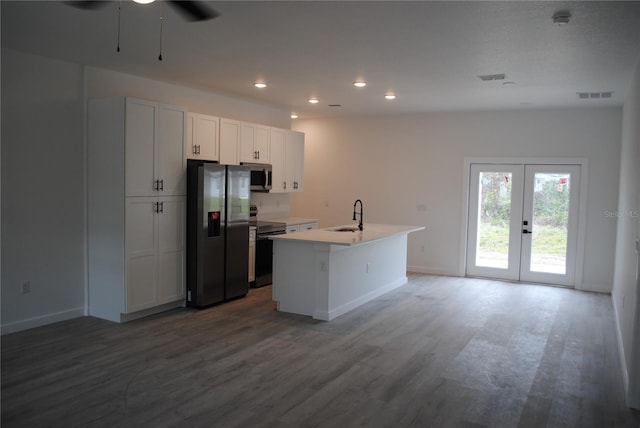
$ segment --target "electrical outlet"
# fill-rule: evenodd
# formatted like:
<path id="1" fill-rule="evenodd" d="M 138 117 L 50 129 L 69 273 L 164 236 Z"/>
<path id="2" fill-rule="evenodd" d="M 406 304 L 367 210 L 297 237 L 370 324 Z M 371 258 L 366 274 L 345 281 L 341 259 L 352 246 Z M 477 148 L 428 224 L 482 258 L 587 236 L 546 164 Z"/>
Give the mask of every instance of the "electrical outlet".
<path id="1" fill-rule="evenodd" d="M 22 285 L 21 290 L 22 294 L 29 294 L 30 292 L 30 282 L 31 281 L 27 280 L 22 283 Z"/>

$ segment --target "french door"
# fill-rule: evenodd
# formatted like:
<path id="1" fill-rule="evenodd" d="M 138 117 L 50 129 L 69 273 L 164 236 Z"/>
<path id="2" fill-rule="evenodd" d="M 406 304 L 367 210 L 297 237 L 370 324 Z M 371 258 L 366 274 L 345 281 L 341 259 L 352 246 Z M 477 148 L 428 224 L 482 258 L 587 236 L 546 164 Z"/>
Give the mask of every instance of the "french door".
<path id="1" fill-rule="evenodd" d="M 580 165 L 573 165 L 471 164 L 470 169 L 466 275 L 564 285 L 573 285 L 575 276 L 580 178 Z"/>

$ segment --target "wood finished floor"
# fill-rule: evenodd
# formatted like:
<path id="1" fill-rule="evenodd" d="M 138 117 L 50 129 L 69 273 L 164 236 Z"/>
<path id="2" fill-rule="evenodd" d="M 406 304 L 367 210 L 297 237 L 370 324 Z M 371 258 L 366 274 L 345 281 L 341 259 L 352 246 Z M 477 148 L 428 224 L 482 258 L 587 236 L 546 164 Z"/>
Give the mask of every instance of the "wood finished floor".
<path id="1" fill-rule="evenodd" d="M 245 298 L 205 310 L 179 309 L 123 325 L 88 317 L 67 321 L 2 337 L 2 427 L 59 427 L 359 427 L 639 427 L 640 412 L 629 410 L 624 404 L 611 301 L 609 296 L 550 287 L 412 274 L 408 284 L 328 323 L 276 312 L 269 287 L 254 290 Z"/>

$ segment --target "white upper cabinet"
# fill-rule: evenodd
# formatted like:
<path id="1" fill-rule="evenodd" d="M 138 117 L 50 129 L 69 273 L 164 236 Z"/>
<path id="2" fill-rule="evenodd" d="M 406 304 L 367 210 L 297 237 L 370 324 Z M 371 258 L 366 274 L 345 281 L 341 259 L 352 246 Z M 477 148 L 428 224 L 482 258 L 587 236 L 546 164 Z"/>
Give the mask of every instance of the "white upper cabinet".
<path id="1" fill-rule="evenodd" d="M 186 135 L 185 125 L 186 119 L 186 111 L 182 108 L 164 105 L 160 104 L 157 113 L 158 121 L 156 138 L 157 170 L 157 178 L 160 180 L 159 185 L 158 195 L 163 196 L 186 195 L 186 178 L 184 173 L 186 165 L 184 151 L 184 143 Z"/>
<path id="2" fill-rule="evenodd" d="M 299 192 L 303 191 L 304 159 L 304 133 L 293 131 L 288 131 L 286 135 L 285 146 L 285 171 L 286 181 L 285 190 L 288 192 Z"/>
<path id="3" fill-rule="evenodd" d="M 127 99 L 125 105 L 126 120 L 124 117 L 125 133 L 125 172 L 126 196 L 152 196 L 156 194 L 158 182 L 155 173 L 155 131 L 157 104 L 155 103 L 138 100 Z"/>
<path id="4" fill-rule="evenodd" d="M 275 128 L 271 128 L 270 158 L 272 166 L 272 187 L 271 192 L 276 193 L 282 193 L 301 192 L 303 188 L 304 164 L 304 133 Z"/>
<path id="5" fill-rule="evenodd" d="M 241 125 L 240 150 L 240 162 L 261 163 L 269 164 L 270 160 L 270 128 L 266 126 L 243 122 Z"/>
<path id="6" fill-rule="evenodd" d="M 240 159 L 240 146 L 241 122 L 235 120 L 224 118 L 220 118 L 220 150 L 219 163 L 227 165 L 239 165 Z"/>
<path id="7" fill-rule="evenodd" d="M 125 172 L 126 196 L 146 196 L 185 195 L 186 189 L 183 170 L 185 166 L 184 159 L 185 122 L 186 116 L 185 110 L 177 107 L 167 106 L 151 102 L 127 98 L 125 106 Z"/>
<path id="8" fill-rule="evenodd" d="M 276 128 L 270 128 L 270 135 L 271 139 L 270 144 L 270 158 L 272 166 L 272 186 L 271 193 L 281 193 L 286 192 L 285 185 L 286 178 L 285 175 L 285 136 L 288 131 Z"/>
<path id="9" fill-rule="evenodd" d="M 186 157 L 189 159 L 198 159 L 215 161 L 219 159 L 219 123 L 220 119 L 217 117 L 194 113 L 188 113 L 187 118 L 187 135 L 185 147 Z"/>
<path id="10" fill-rule="evenodd" d="M 258 163 L 270 164 L 270 138 L 271 134 L 270 131 L 270 127 L 265 126 L 261 125 L 256 125 L 256 132 L 255 149 L 257 153 L 257 159 Z"/>

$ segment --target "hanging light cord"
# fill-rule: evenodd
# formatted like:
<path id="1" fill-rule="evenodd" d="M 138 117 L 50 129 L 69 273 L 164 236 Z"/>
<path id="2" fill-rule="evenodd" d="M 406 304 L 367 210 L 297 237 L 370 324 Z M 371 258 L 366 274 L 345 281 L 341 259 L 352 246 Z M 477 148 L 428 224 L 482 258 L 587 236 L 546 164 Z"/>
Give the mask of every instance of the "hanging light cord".
<path id="1" fill-rule="evenodd" d="M 120 36 L 121 16 L 121 0 L 118 3 L 118 17 L 117 36 L 117 47 L 116 51 L 119 52 L 120 52 Z"/>
<path id="2" fill-rule="evenodd" d="M 161 61 L 163 60 L 162 55 L 162 46 L 163 26 L 163 2 L 161 2 L 161 6 L 160 25 L 160 40 L 159 55 L 158 60 Z"/>

